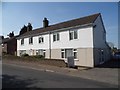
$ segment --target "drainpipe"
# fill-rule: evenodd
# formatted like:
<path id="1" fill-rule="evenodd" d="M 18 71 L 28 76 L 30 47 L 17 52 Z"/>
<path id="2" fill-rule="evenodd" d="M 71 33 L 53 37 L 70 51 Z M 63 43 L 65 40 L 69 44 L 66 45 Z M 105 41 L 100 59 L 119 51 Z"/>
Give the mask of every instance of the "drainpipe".
<path id="1" fill-rule="evenodd" d="M 49 57 L 51 60 L 51 32 L 49 32 Z"/>

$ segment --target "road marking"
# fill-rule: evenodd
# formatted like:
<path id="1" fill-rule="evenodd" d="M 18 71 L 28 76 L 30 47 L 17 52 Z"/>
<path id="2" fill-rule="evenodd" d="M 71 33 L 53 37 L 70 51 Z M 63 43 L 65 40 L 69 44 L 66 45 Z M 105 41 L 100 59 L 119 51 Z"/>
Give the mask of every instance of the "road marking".
<path id="1" fill-rule="evenodd" d="M 35 70 L 48 72 L 55 72 L 55 71 L 47 69 L 39 69 L 31 67 L 25 66 L 23 66 L 11 64 L 4 63 L 4 64 L 14 66 L 22 68 L 32 69 Z"/>

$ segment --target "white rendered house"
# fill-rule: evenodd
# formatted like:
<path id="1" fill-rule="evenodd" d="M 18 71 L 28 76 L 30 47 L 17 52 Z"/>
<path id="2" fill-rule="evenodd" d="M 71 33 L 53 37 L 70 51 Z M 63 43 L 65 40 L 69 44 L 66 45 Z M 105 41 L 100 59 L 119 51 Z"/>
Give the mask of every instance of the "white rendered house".
<path id="1" fill-rule="evenodd" d="M 17 38 L 17 56 L 21 56 L 22 54 L 26 53 L 30 55 L 43 55 L 46 57 L 44 58 L 58 59 L 62 59 L 66 61 L 68 57 L 74 57 L 74 64 L 77 66 L 82 66 L 93 67 L 102 63 L 110 59 L 110 52 L 109 47 L 106 42 L 106 33 L 100 13 L 96 14 L 80 18 L 64 22 L 53 25 L 48 25 L 49 21 L 45 18 L 43 22 L 43 27 L 41 28 L 35 29 L 31 31 L 29 31 L 21 35 Z"/>

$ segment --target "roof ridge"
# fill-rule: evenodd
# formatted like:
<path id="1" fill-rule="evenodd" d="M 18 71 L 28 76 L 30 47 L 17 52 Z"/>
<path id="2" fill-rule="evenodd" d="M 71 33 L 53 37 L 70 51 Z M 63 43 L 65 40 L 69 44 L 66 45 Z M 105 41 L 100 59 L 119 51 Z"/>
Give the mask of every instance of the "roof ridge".
<path id="1" fill-rule="evenodd" d="M 40 33 L 50 31 L 52 31 L 63 28 L 71 27 L 79 25 L 83 25 L 87 24 L 94 23 L 94 22 L 96 19 L 100 14 L 101 13 L 95 13 L 97 14 L 93 14 L 78 18 L 70 20 L 69 20 L 55 24 L 47 26 L 49 27 L 44 28 L 42 27 L 34 29 L 31 31 L 25 33 L 19 36 L 20 37 L 24 36 L 28 36 Z"/>
<path id="2" fill-rule="evenodd" d="M 75 19 L 67 20 L 63 22 L 58 23 L 51 25 L 50 26 L 52 26 L 63 23 L 70 22 L 76 20 L 78 20 L 83 18 L 90 17 L 96 15 L 100 15 L 100 13 L 95 13 L 97 14 L 86 15 L 88 16 L 80 17 Z M 49 27 L 49 26 L 48 26 L 48 27 Z"/>

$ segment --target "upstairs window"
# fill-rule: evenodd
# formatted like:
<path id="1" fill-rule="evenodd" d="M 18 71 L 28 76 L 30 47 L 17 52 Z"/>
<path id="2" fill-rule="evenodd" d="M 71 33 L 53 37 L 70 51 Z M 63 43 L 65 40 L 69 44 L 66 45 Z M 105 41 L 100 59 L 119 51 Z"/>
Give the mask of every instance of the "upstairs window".
<path id="1" fill-rule="evenodd" d="M 72 31 L 70 31 L 69 34 L 69 38 L 70 40 L 77 39 L 78 39 L 78 31 L 76 30 Z"/>
<path id="2" fill-rule="evenodd" d="M 44 38 L 42 36 L 40 37 L 39 37 L 38 41 L 39 43 L 43 43 L 44 42 Z"/>
<path id="3" fill-rule="evenodd" d="M 24 39 L 25 38 L 21 39 L 21 45 L 24 45 Z"/>
<path id="4" fill-rule="evenodd" d="M 53 41 L 59 41 L 60 38 L 59 33 L 54 33 L 53 36 Z"/>
<path id="5" fill-rule="evenodd" d="M 30 37 L 29 40 L 29 44 L 33 44 L 33 37 Z"/>

